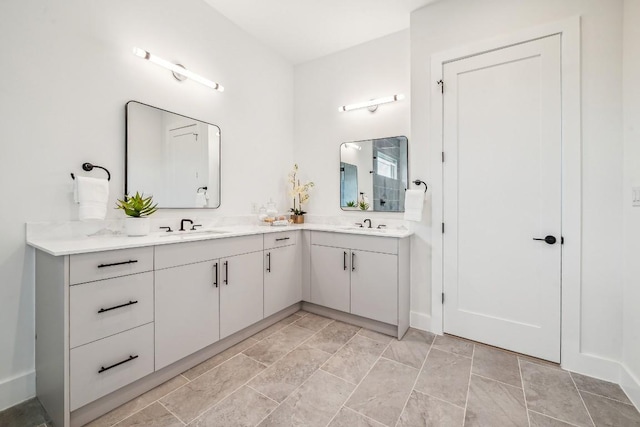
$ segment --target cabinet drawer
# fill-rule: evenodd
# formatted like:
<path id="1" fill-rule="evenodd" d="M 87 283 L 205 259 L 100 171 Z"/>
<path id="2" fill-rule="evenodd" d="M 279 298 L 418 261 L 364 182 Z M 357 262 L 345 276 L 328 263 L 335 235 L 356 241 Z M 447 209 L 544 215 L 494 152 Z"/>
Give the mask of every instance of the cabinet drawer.
<path id="1" fill-rule="evenodd" d="M 154 366 L 153 323 L 145 325 L 80 347 L 75 348 L 70 351 L 70 411 L 75 410 L 97 399 L 153 372 Z"/>
<path id="2" fill-rule="evenodd" d="M 254 252 L 263 250 L 263 239 L 262 235 L 251 235 L 247 236 L 243 236 L 173 244 L 162 245 L 155 248 L 155 269 L 158 270 L 177 266 L 191 264 L 236 255 Z"/>
<path id="3" fill-rule="evenodd" d="M 391 237 L 357 235 L 344 233 L 337 233 L 312 231 L 311 236 L 311 244 L 316 245 L 345 248 L 374 252 L 393 254 L 398 254 L 398 239 Z"/>
<path id="4" fill-rule="evenodd" d="M 291 245 L 295 245 L 297 242 L 298 231 L 283 231 L 285 232 L 269 233 L 264 234 L 264 249 L 270 249 L 285 246 Z"/>
<path id="5" fill-rule="evenodd" d="M 70 285 L 122 276 L 137 273 L 149 271 L 153 270 L 153 247 L 145 247 L 73 255 L 70 256 Z"/>
<path id="6" fill-rule="evenodd" d="M 78 285 L 70 287 L 70 344 L 72 348 L 148 323 L 153 321 L 153 272 L 137 274 Z"/>

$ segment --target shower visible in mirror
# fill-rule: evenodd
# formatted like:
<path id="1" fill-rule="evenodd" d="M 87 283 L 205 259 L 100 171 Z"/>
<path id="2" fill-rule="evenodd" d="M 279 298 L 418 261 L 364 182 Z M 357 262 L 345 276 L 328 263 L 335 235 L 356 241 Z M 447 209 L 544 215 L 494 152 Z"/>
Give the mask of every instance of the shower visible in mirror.
<path id="1" fill-rule="evenodd" d="M 404 212 L 404 193 L 408 186 L 408 139 L 403 136 L 392 137 L 343 143 L 340 147 L 340 207 L 344 210 L 358 209 L 357 205 L 364 198 L 369 205 L 368 211 Z"/>
<path id="2" fill-rule="evenodd" d="M 220 130 L 218 126 L 134 101 L 126 103 L 126 167 L 125 194 L 138 191 L 152 196 L 160 208 L 216 208 L 220 206 Z"/>

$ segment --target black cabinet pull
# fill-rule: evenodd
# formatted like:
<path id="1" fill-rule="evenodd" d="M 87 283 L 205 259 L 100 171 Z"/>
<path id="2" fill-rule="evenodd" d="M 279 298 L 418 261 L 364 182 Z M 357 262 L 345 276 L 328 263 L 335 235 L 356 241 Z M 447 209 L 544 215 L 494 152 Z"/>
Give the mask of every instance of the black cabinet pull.
<path id="1" fill-rule="evenodd" d="M 288 240 L 291 238 L 289 237 L 285 237 L 283 238 L 277 238 L 275 239 L 276 243 L 278 241 L 283 241 Z"/>
<path id="2" fill-rule="evenodd" d="M 228 262 L 226 261 L 224 262 L 225 270 L 225 277 L 224 282 L 227 286 L 228 284 Z"/>
<path id="3" fill-rule="evenodd" d="M 347 256 L 347 252 L 345 251 L 344 250 L 343 261 L 343 269 L 346 270 L 347 270 L 347 259 L 346 261 Z"/>
<path id="4" fill-rule="evenodd" d="M 135 359 L 139 357 L 138 355 L 132 356 L 134 355 L 130 355 L 128 359 L 122 361 L 107 367 L 101 367 L 101 369 L 97 372 L 100 373 L 101 373 L 111 369 Z"/>
<path id="5" fill-rule="evenodd" d="M 267 255 L 268 265 L 266 270 L 267 272 L 271 272 L 271 254 L 270 251 Z"/>
<path id="6" fill-rule="evenodd" d="M 218 285 L 218 265 L 217 261 L 214 265 L 214 285 L 217 289 Z"/>
<path id="7" fill-rule="evenodd" d="M 98 312 L 98 314 L 113 310 L 124 307 L 136 304 L 138 303 L 137 299 L 136 301 L 130 301 L 127 303 L 126 303 L 108 308 L 104 309 L 105 308 L 101 308 Z"/>
<path id="8" fill-rule="evenodd" d="M 351 259 L 352 271 L 355 271 L 355 254 L 353 251 L 351 254 Z"/>
<path id="9" fill-rule="evenodd" d="M 138 263 L 138 260 L 127 260 L 129 261 L 117 262 L 118 263 L 102 264 L 98 265 L 98 268 L 102 268 L 116 266 L 128 264 Z"/>

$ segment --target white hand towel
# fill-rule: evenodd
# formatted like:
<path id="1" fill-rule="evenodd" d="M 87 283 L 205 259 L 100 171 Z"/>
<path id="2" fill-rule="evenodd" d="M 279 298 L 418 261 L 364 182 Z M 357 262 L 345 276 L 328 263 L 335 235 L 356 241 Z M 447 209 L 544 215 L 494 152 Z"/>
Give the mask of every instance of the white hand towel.
<path id="1" fill-rule="evenodd" d="M 105 220 L 109 195 L 109 182 L 105 179 L 76 176 L 74 190 L 74 201 L 79 204 L 79 220 Z"/>
<path id="2" fill-rule="evenodd" d="M 195 203 L 196 207 L 206 207 L 208 203 L 207 200 L 207 196 L 206 191 L 204 192 L 197 192 L 196 194 L 196 198 Z"/>
<path id="3" fill-rule="evenodd" d="M 418 222 L 422 220 L 422 213 L 424 204 L 425 196 L 424 190 L 419 189 L 415 190 L 411 190 L 407 189 L 405 192 L 405 203 L 404 220 L 412 221 L 416 221 Z"/>

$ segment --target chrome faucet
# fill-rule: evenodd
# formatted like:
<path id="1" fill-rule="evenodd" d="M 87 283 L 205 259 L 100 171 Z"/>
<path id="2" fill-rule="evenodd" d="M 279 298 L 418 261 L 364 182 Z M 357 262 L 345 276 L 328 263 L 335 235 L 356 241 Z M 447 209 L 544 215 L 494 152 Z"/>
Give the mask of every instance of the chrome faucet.
<path id="1" fill-rule="evenodd" d="M 368 228 L 372 228 L 372 226 L 371 219 L 366 219 L 362 222 L 365 223 L 369 222 L 368 223 Z"/>
<path id="2" fill-rule="evenodd" d="M 184 227 L 184 223 L 187 222 L 189 222 L 193 227 L 193 221 L 189 219 L 181 219 L 180 226 L 179 232 L 180 231 L 185 231 Z"/>

